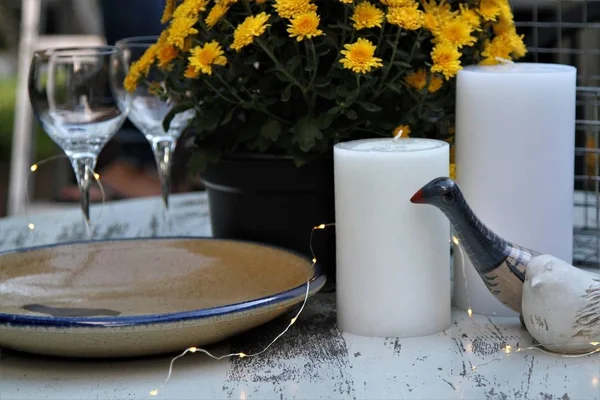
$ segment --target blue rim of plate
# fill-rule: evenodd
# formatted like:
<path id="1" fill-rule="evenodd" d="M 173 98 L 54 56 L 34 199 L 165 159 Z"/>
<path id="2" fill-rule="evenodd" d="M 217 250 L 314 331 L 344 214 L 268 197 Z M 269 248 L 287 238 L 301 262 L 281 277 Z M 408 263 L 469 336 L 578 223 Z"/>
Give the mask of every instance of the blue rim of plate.
<path id="1" fill-rule="evenodd" d="M 82 328 L 99 328 L 128 327 L 189 321 L 229 315 L 249 311 L 283 302 L 306 295 L 306 282 L 291 289 L 272 295 L 252 300 L 227 305 L 189 311 L 171 313 L 116 317 L 53 317 L 0 313 L 0 325 L 27 327 Z M 51 248 L 55 248 L 72 245 L 81 245 L 98 243 L 146 241 L 191 240 L 218 241 L 257 245 L 282 251 L 300 257 L 312 265 L 312 261 L 307 257 L 295 251 L 265 243 L 242 240 L 205 237 L 181 236 L 171 237 L 146 237 L 107 239 L 103 239 L 87 241 L 73 241 L 8 250 L 0 252 L 0 257 L 9 254 L 22 253 Z M 326 278 L 319 263 L 315 263 L 313 267 L 313 273 L 310 279 L 309 296 L 316 294 L 325 284 Z"/>

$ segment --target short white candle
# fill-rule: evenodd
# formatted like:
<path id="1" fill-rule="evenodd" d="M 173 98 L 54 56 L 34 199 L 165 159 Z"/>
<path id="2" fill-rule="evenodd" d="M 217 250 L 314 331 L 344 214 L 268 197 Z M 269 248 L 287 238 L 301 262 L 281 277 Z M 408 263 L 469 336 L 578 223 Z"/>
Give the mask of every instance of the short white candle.
<path id="1" fill-rule="evenodd" d="M 410 203 L 410 199 L 423 185 L 440 176 L 449 176 L 449 146 L 446 142 L 424 139 L 370 139 L 339 143 L 334 148 L 337 264 L 336 281 L 338 327 L 342 332 L 373 337 L 400 337 L 423 336 L 443 331 L 450 326 L 451 305 L 449 222 L 438 209 Z"/>
<path id="2" fill-rule="evenodd" d="M 474 212 L 493 231 L 509 241 L 571 262 L 573 250 L 573 216 L 576 74 L 575 67 L 556 64 L 510 63 L 492 66 L 470 66 L 459 72 L 457 79 L 456 138 L 456 167 L 457 181 Z M 458 251 L 455 267 L 455 304 L 462 309 L 471 308 L 476 314 L 516 315 L 502 304 L 487 290 L 468 259 L 464 260 Z"/>

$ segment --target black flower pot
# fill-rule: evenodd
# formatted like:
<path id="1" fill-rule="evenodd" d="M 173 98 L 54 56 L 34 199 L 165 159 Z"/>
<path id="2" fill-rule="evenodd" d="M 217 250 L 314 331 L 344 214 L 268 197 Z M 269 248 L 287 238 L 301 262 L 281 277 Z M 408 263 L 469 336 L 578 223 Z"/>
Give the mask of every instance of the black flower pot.
<path id="1" fill-rule="evenodd" d="M 257 154 L 244 154 L 224 158 L 217 163 L 209 166 L 203 173 L 203 179 L 208 195 L 213 235 L 218 238 L 239 239 L 266 243 L 286 248 L 312 257 L 310 246 L 310 235 L 314 226 L 334 222 L 335 213 L 333 157 L 324 157 L 310 162 L 300 167 L 295 166 L 292 157 Z M 313 249 L 319 263 L 326 271 L 330 289 L 335 281 L 335 227 L 315 231 L 313 239 Z"/>

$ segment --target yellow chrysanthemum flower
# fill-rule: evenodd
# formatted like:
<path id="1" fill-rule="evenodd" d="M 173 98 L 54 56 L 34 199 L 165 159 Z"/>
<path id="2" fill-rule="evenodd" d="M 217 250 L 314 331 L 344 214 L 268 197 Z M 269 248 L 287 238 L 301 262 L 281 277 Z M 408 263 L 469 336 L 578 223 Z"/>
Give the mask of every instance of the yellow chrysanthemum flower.
<path id="1" fill-rule="evenodd" d="M 413 0 L 380 0 L 380 3 L 388 7 L 403 7 L 412 5 L 415 1 Z"/>
<path id="2" fill-rule="evenodd" d="M 430 0 L 428 1 L 423 1 L 423 7 L 425 11 L 423 18 L 423 27 L 433 33 L 437 31 L 441 23 L 455 18 L 458 13 L 457 11 L 451 11 L 450 5 L 443 0 L 439 4 L 434 0 Z"/>
<path id="3" fill-rule="evenodd" d="M 124 81 L 124 86 L 127 91 L 132 92 L 136 90 L 139 81 L 142 77 L 148 75 L 153 64 L 157 56 L 157 51 L 158 45 L 154 44 L 147 49 L 144 53 L 137 61 L 133 62 L 126 77 Z"/>
<path id="4" fill-rule="evenodd" d="M 301 14 L 294 17 L 290 20 L 287 31 L 290 37 L 296 37 L 297 41 L 300 41 L 306 38 L 311 39 L 317 36 L 323 35 L 322 31 L 317 28 L 320 22 L 320 18 L 315 11 L 312 11 L 307 13 Z"/>
<path id="5" fill-rule="evenodd" d="M 139 80 L 141 77 L 141 75 L 137 69 L 134 69 L 134 63 L 130 68 L 130 70 L 125 78 L 124 83 L 124 88 L 129 92 L 133 92 L 136 90 Z"/>
<path id="6" fill-rule="evenodd" d="M 234 39 L 231 48 L 239 52 L 244 47 L 252 43 L 253 43 L 255 37 L 262 35 L 266 29 L 270 25 L 266 24 L 270 17 L 271 16 L 263 12 L 255 16 L 249 16 L 238 26 L 234 32 Z"/>
<path id="7" fill-rule="evenodd" d="M 157 56 L 158 45 L 156 44 L 151 45 L 137 61 L 137 66 L 140 72 L 145 76 L 147 76 Z"/>
<path id="8" fill-rule="evenodd" d="M 442 42 L 446 41 L 459 48 L 466 46 L 472 46 L 477 42 L 477 38 L 471 35 L 472 31 L 472 27 L 459 18 L 455 18 L 440 23 L 437 30 L 434 33 L 435 36 L 434 43 Z"/>
<path id="9" fill-rule="evenodd" d="M 212 65 L 226 66 L 227 60 L 219 43 L 213 40 L 212 42 L 207 43 L 202 46 L 197 46 L 191 50 L 191 55 L 188 59 L 189 65 L 195 68 L 196 72 L 200 72 L 208 75 L 212 75 Z"/>
<path id="10" fill-rule="evenodd" d="M 297 15 L 317 10 L 317 6 L 311 3 L 311 0 L 275 0 L 274 8 L 280 17 L 288 19 L 292 18 Z"/>
<path id="11" fill-rule="evenodd" d="M 179 52 L 174 46 L 167 44 L 160 46 L 157 52 L 158 66 L 163 69 L 167 68 L 173 60 L 177 57 Z"/>
<path id="12" fill-rule="evenodd" d="M 460 58 L 461 54 L 455 46 L 447 42 L 443 42 L 435 45 L 433 51 L 431 52 L 431 56 L 433 63 L 431 70 L 433 72 L 437 72 L 443 74 L 446 79 L 447 80 L 455 76 L 462 67 L 460 63 Z"/>
<path id="13" fill-rule="evenodd" d="M 515 58 L 519 58 L 524 57 L 527 53 L 527 48 L 523 40 L 524 36 L 525 35 L 518 35 L 515 30 L 515 32 L 510 32 L 509 36 L 513 49 L 512 54 L 513 54 Z"/>
<path id="14" fill-rule="evenodd" d="M 193 27 L 197 22 L 197 17 L 185 16 L 181 17 L 174 18 L 168 30 L 169 34 L 168 39 L 167 38 L 168 43 L 178 48 L 183 50 L 185 46 L 185 41 L 187 37 L 198 33 L 198 30 Z"/>
<path id="15" fill-rule="evenodd" d="M 217 2 L 210 11 L 204 20 L 209 29 L 216 25 L 219 20 L 226 14 L 229 9 L 229 6 L 225 5 L 221 2 Z"/>
<path id="16" fill-rule="evenodd" d="M 184 0 L 175 10 L 173 13 L 173 18 L 175 19 L 183 17 L 192 17 L 197 18 L 199 13 L 206 10 L 208 4 L 208 0 Z"/>
<path id="17" fill-rule="evenodd" d="M 171 18 L 175 9 L 176 1 L 174 0 L 166 0 L 166 1 L 162 16 L 161 21 L 162 24 L 166 24 Z"/>
<path id="18" fill-rule="evenodd" d="M 501 8 L 496 0 L 481 0 L 479 6 L 478 11 L 482 18 L 486 21 L 495 21 L 497 17 L 501 12 Z"/>
<path id="19" fill-rule="evenodd" d="M 354 44 L 345 44 L 344 46 L 345 50 L 341 50 L 341 54 L 345 56 L 340 61 L 344 68 L 349 69 L 356 73 L 366 73 L 371 71 L 372 69 L 382 67 L 383 65 L 380 58 L 374 57 L 376 46 L 368 40 L 360 37 Z"/>
<path id="20" fill-rule="evenodd" d="M 408 75 L 404 79 L 407 84 L 413 88 L 419 91 L 423 89 L 427 84 L 427 79 L 428 75 L 426 69 L 420 69 Z M 443 84 L 443 80 L 436 75 L 432 75 L 429 84 L 427 88 L 428 92 L 433 93 L 439 90 Z"/>
<path id="21" fill-rule="evenodd" d="M 189 64 L 184 73 L 184 77 L 190 79 L 197 79 L 199 76 L 200 72 L 196 70 L 196 69 L 194 66 L 190 65 Z"/>
<path id="22" fill-rule="evenodd" d="M 376 27 L 381 27 L 385 16 L 384 12 L 372 4 L 367 1 L 363 1 L 355 7 L 353 14 L 350 18 L 354 23 L 354 28 L 357 30 Z"/>
<path id="23" fill-rule="evenodd" d="M 407 30 L 416 30 L 422 27 L 423 21 L 423 12 L 418 9 L 418 4 L 416 3 L 410 6 L 400 7 L 394 7 L 388 9 L 387 17 L 387 21 L 392 24 L 399 26 Z"/>
<path id="24" fill-rule="evenodd" d="M 465 4 L 460 4 L 459 6 L 460 10 L 459 17 L 461 21 L 465 24 L 469 26 L 474 30 L 481 30 L 481 19 L 475 10 L 471 9 Z"/>
<path id="25" fill-rule="evenodd" d="M 409 137 L 410 133 L 411 133 L 411 129 L 409 125 L 400 125 L 394 129 L 392 136 L 396 137 L 400 134 L 401 138 L 405 137 Z"/>
<path id="26" fill-rule="evenodd" d="M 481 54 L 484 59 L 480 64 L 489 65 L 493 65 L 499 62 L 497 58 L 500 58 L 510 60 L 512 56 L 519 58 L 524 56 L 527 52 L 526 46 L 523 41 L 523 35 L 520 36 L 515 32 L 504 33 L 493 38 L 492 41 L 487 41 L 484 45 L 484 49 Z"/>

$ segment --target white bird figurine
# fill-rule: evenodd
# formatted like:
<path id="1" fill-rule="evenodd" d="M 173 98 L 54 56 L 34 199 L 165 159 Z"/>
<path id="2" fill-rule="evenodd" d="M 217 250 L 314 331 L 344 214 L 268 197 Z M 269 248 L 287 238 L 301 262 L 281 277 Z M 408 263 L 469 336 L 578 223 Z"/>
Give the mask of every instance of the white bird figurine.
<path id="1" fill-rule="evenodd" d="M 544 254 L 534 257 L 528 264 L 522 295 L 522 316 L 527 329 L 532 336 L 547 350 L 559 353 L 577 354 L 600 351 L 600 275 L 577 268 L 553 256 Z"/>

